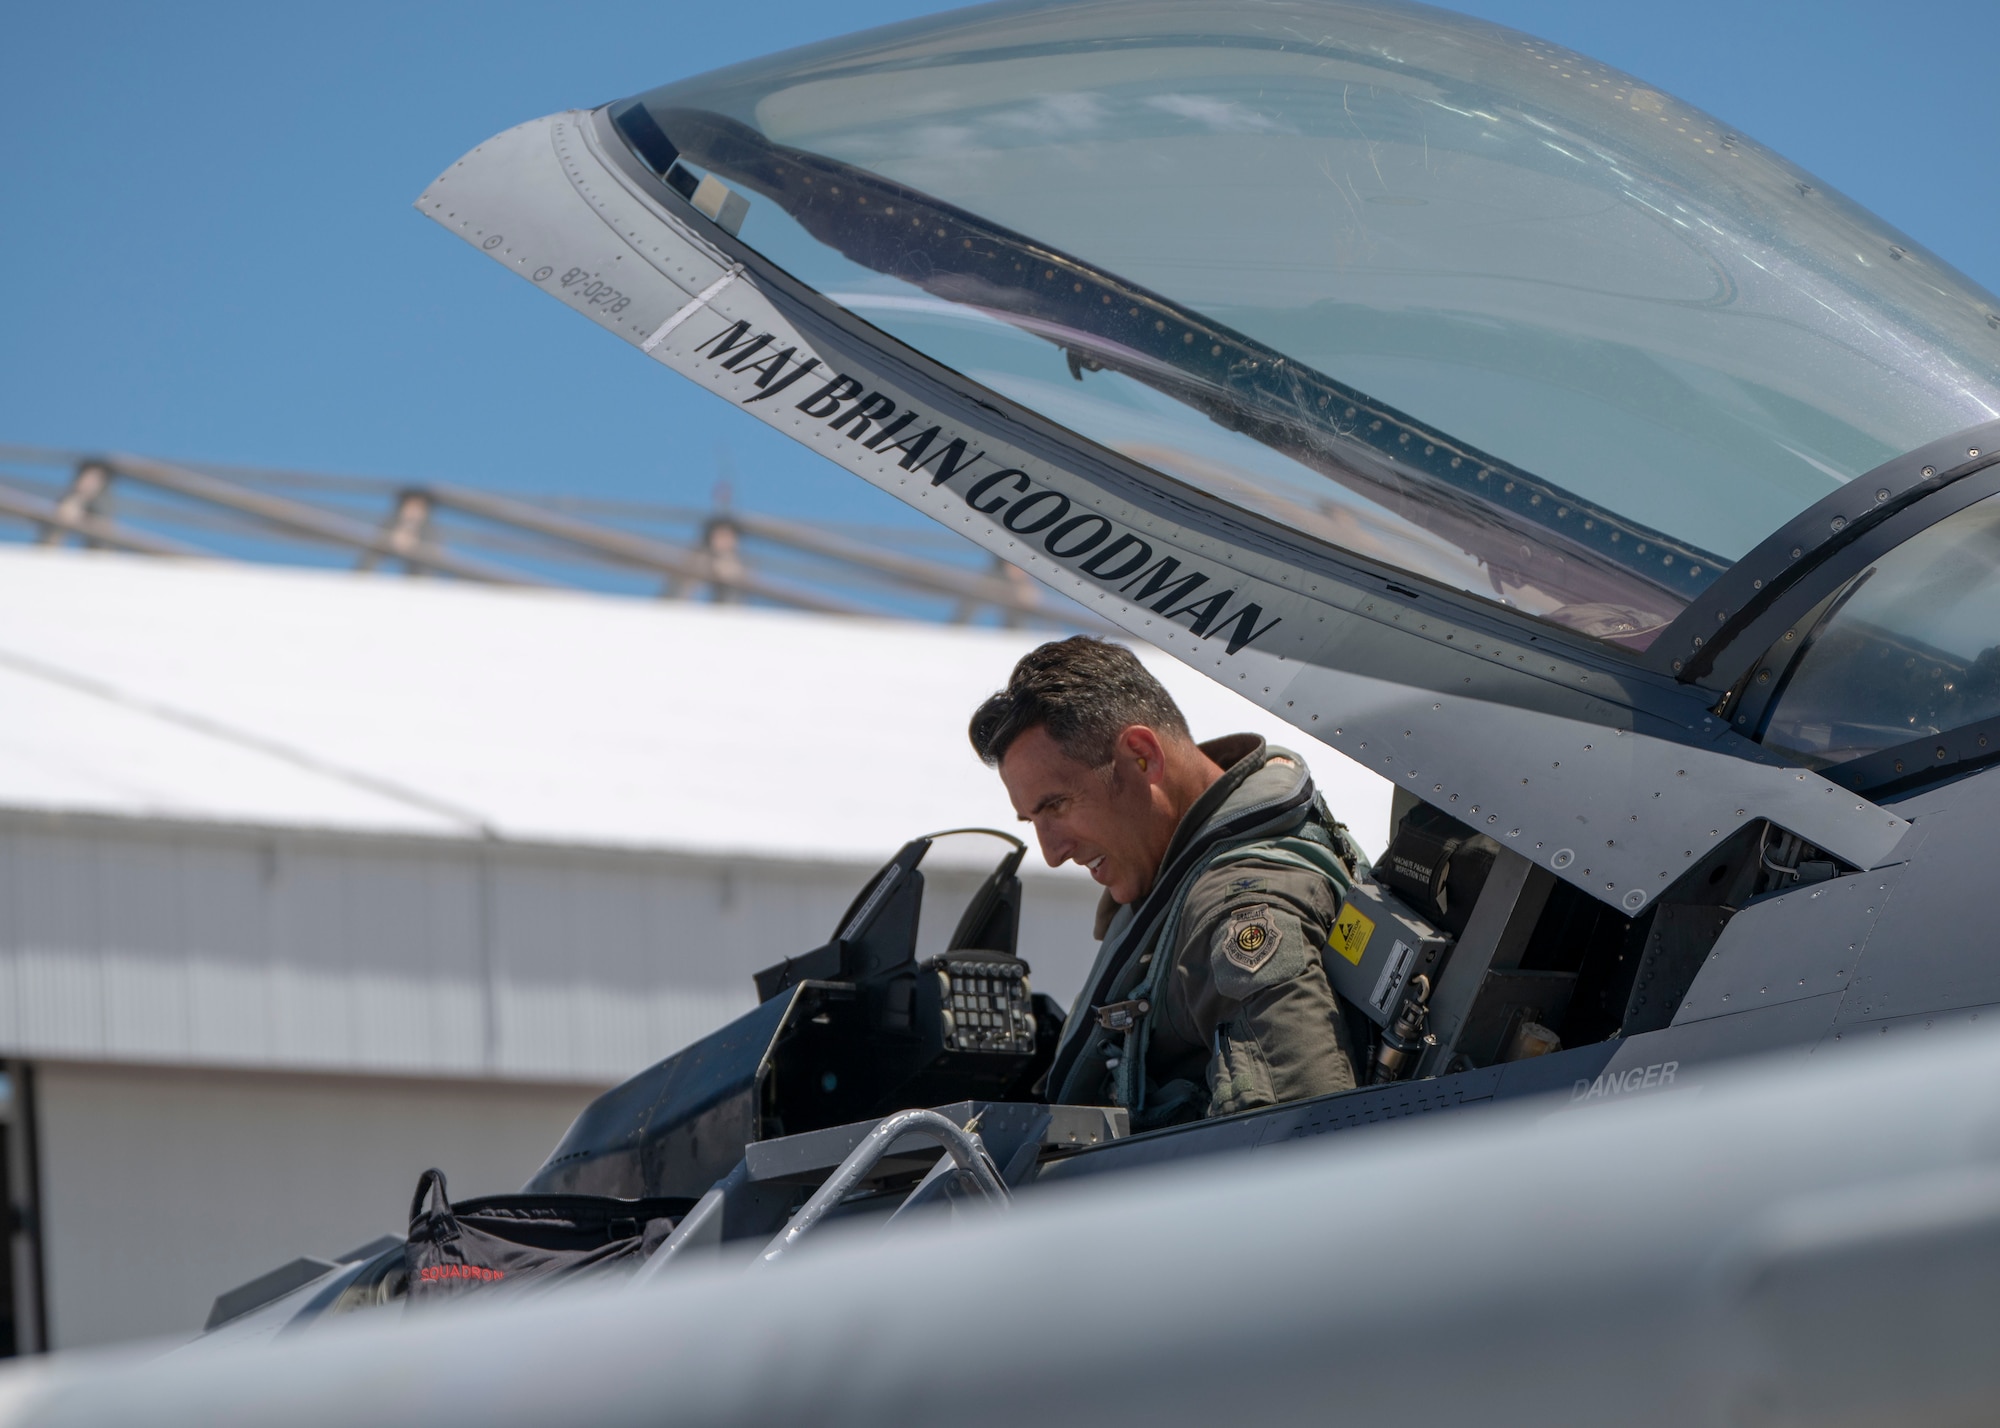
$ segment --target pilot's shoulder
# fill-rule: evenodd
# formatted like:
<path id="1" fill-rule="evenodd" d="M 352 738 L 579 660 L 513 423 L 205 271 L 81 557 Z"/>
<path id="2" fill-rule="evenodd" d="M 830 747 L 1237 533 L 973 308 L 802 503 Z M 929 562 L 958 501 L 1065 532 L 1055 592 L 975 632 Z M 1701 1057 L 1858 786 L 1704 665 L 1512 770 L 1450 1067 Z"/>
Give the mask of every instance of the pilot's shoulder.
<path id="1" fill-rule="evenodd" d="M 1258 857 L 1254 849 L 1247 849 L 1204 870 L 1191 884 L 1184 906 L 1183 921 L 1189 925 L 1208 925 L 1237 908 L 1258 904 L 1274 905 L 1306 921 L 1329 926 L 1338 911 L 1340 891 L 1324 873 L 1305 867 L 1292 860 Z"/>

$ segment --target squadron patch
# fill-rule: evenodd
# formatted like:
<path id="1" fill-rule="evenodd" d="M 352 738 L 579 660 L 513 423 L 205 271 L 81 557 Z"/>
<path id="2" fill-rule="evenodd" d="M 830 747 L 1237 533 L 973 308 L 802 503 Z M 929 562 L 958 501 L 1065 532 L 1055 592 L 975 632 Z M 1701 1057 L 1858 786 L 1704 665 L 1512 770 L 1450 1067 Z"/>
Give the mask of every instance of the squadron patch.
<path id="1" fill-rule="evenodd" d="M 1266 964 L 1279 948 L 1280 931 L 1266 906 L 1256 906 L 1237 911 L 1231 918 L 1225 930 L 1222 950 L 1229 961 L 1246 972 L 1254 973 Z"/>

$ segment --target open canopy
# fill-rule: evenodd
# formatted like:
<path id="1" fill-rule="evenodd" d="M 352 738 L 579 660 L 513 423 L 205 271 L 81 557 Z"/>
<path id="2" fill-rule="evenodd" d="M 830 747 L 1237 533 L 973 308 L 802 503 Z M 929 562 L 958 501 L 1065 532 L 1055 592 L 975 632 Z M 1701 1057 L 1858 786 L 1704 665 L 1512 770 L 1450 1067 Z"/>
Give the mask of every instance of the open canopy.
<path id="1" fill-rule="evenodd" d="M 912 347 L 1103 446 L 1321 542 L 1638 650 L 1733 562 L 1840 485 L 1921 444 L 2000 416 L 2000 303 L 1909 239 L 1717 120 L 1618 72 L 1528 37 L 1427 8 L 1340 0 L 1071 0 L 987 6 L 833 41 L 663 87 L 611 111 L 633 148 L 749 193 L 741 240 L 825 295 Z"/>

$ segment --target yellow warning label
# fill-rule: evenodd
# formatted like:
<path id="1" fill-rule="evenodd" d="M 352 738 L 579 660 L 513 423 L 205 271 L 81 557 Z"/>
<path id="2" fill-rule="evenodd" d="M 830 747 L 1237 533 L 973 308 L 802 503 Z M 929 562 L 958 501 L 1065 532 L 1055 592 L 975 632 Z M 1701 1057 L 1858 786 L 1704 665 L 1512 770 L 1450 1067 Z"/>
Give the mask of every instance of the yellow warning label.
<path id="1" fill-rule="evenodd" d="M 1327 944 L 1353 965 L 1359 966 L 1375 924 L 1353 904 L 1345 905 L 1337 917 Z"/>

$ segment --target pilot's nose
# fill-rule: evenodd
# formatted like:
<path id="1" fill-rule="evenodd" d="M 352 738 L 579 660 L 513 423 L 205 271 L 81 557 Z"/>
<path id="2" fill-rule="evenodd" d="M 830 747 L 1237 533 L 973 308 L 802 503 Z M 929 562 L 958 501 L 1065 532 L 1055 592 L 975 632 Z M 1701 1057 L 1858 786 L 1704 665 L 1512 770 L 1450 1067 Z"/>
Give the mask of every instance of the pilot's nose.
<path id="1" fill-rule="evenodd" d="M 1037 825 L 1036 830 L 1038 842 L 1047 865 L 1052 868 L 1059 867 L 1070 858 L 1074 842 L 1058 831 L 1050 830 Z"/>

